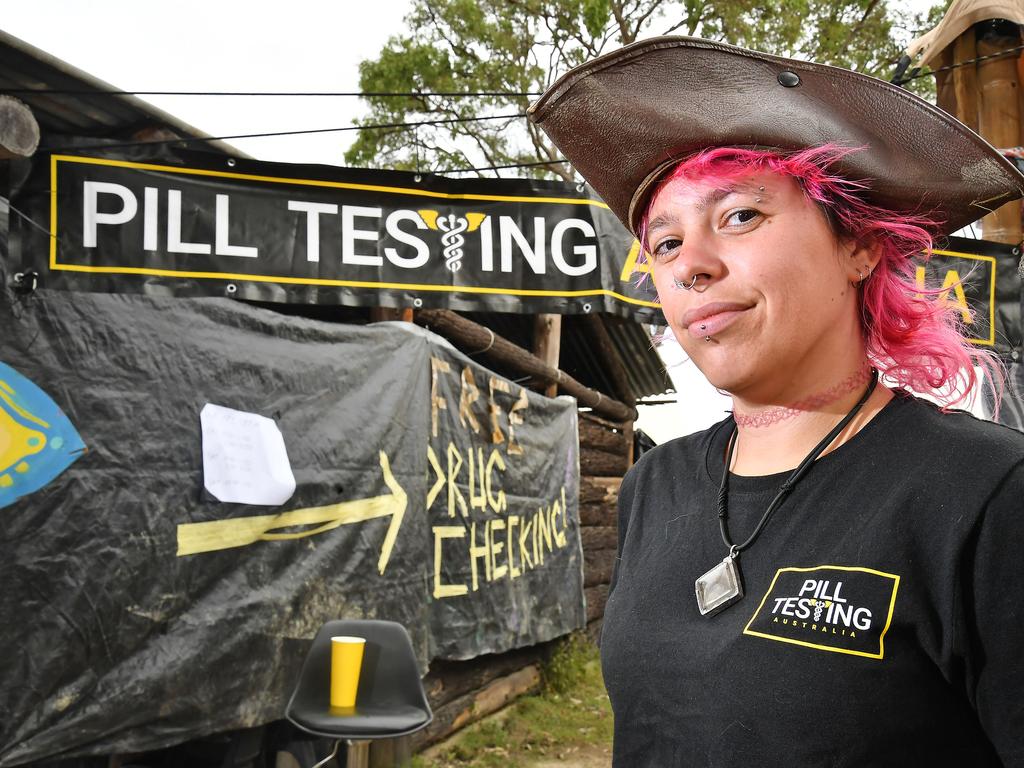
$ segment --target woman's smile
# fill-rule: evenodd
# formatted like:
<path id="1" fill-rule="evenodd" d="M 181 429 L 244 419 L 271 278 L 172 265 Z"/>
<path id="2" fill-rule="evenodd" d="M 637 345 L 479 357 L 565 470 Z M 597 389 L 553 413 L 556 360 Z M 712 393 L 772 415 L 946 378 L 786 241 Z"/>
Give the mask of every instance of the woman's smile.
<path id="1" fill-rule="evenodd" d="M 693 338 L 700 339 L 720 333 L 730 326 L 752 308 L 751 305 L 734 302 L 711 302 L 684 313 L 681 324 L 685 327 Z"/>

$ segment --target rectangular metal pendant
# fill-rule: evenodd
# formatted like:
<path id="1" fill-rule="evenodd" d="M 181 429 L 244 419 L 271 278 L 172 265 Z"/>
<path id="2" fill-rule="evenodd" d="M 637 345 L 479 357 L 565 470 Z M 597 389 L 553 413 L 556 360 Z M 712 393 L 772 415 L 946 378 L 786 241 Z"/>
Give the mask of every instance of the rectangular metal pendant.
<path id="1" fill-rule="evenodd" d="M 744 595 L 742 579 L 737 560 L 734 556 L 729 555 L 722 562 L 706 572 L 696 580 L 695 585 L 697 603 L 701 615 L 712 616 L 739 601 Z"/>

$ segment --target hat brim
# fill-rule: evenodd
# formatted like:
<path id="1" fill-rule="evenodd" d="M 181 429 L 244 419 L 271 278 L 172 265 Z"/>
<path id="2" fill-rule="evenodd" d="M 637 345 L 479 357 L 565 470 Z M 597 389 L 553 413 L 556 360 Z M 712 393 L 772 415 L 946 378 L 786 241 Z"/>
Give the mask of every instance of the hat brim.
<path id="1" fill-rule="evenodd" d="M 868 199 L 890 210 L 922 213 L 938 221 L 944 233 L 954 232 L 1024 193 L 1024 175 L 986 141 L 950 115 L 898 86 L 841 68 L 782 58 L 697 38 L 661 37 L 637 42 L 572 69 L 553 84 L 529 110 L 529 119 L 540 126 L 628 229 L 636 234 L 654 185 L 674 163 L 704 148 L 724 146 L 767 147 L 791 151 L 830 143 L 864 150 L 847 153 L 835 167 L 844 177 L 868 182 Z"/>

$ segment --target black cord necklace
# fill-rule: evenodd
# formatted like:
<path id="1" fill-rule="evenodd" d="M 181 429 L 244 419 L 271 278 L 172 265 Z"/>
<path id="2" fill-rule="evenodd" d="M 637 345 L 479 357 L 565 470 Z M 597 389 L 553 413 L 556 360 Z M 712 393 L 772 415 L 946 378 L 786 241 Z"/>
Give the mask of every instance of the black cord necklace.
<path id="1" fill-rule="evenodd" d="M 861 409 L 876 388 L 878 379 L 876 370 L 872 367 L 870 382 L 864 394 L 846 415 L 815 447 L 782 484 L 778 492 L 765 511 L 751 535 L 742 544 L 733 544 L 728 532 L 728 478 L 735 445 L 738 426 L 734 426 L 729 438 L 728 446 L 718 498 L 718 514 L 722 539 L 728 549 L 728 554 L 722 562 L 705 573 L 696 580 L 695 585 L 698 608 L 702 615 L 712 616 L 737 602 L 745 595 L 738 560 L 739 553 L 750 547 L 761 533 L 777 508 L 825 450 L 848 425 Z"/>

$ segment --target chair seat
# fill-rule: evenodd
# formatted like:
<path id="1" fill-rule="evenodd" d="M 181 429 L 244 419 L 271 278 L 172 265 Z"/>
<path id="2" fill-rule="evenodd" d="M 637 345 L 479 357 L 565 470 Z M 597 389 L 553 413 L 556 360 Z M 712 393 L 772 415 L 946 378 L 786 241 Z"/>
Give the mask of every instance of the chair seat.
<path id="1" fill-rule="evenodd" d="M 368 706 L 358 706 L 354 714 L 342 716 L 334 715 L 322 708 L 294 709 L 289 713 L 290 719 L 297 725 L 307 731 L 330 738 L 361 739 L 375 739 L 395 737 L 411 733 L 425 726 L 431 719 L 431 713 L 410 705 L 393 706 L 384 707 Z"/>

